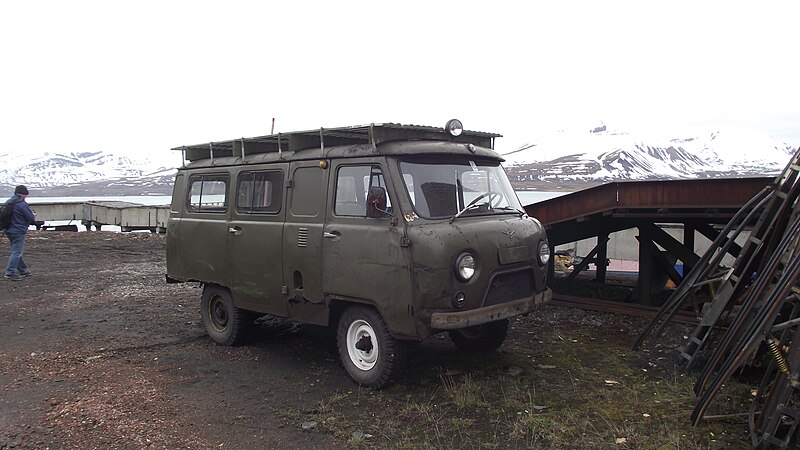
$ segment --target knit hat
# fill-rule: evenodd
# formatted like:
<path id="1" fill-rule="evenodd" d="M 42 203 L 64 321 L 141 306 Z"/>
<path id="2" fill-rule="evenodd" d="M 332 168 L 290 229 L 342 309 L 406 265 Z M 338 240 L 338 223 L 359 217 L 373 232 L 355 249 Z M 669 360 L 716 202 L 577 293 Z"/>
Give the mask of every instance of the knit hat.
<path id="1" fill-rule="evenodd" d="M 26 186 L 22 185 L 20 185 L 16 187 L 14 193 L 17 194 L 27 195 L 30 193 L 29 192 Z"/>

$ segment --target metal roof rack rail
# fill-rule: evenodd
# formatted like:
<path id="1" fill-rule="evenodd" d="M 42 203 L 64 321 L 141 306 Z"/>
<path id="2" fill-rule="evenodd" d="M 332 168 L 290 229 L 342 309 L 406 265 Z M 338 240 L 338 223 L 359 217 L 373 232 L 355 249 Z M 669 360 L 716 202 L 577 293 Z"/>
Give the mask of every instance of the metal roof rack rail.
<path id="1" fill-rule="evenodd" d="M 376 147 L 383 142 L 410 140 L 431 140 L 463 143 L 493 149 L 495 139 L 501 134 L 465 130 L 458 136 L 451 136 L 442 128 L 417 125 L 406 125 L 394 123 L 380 123 L 367 125 L 281 133 L 264 136 L 238 139 L 177 147 L 171 150 L 182 150 L 184 161 L 193 161 L 226 157 L 239 157 L 244 161 L 250 155 L 265 153 L 278 153 L 282 160 L 284 151 L 292 152 L 319 147 L 323 157 L 328 146 L 369 144 Z"/>

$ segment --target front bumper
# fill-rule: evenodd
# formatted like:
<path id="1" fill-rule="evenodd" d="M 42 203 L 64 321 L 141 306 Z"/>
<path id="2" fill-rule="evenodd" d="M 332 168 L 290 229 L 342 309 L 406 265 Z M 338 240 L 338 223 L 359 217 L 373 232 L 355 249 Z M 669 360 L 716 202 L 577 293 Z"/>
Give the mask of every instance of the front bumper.
<path id="1" fill-rule="evenodd" d="M 431 329 L 442 330 L 459 329 L 479 325 L 529 313 L 536 309 L 543 304 L 550 301 L 552 297 L 552 290 L 548 288 L 530 298 L 525 298 L 504 303 L 465 311 L 453 312 L 434 312 L 431 316 Z"/>

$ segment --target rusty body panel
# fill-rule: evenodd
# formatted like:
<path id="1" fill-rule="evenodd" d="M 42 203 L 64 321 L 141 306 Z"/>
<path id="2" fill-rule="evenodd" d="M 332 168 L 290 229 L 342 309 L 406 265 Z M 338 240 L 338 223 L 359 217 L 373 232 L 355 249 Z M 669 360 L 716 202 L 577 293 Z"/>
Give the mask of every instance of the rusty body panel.
<path id="1" fill-rule="evenodd" d="M 765 186 L 775 180 L 771 177 L 755 177 L 751 178 L 735 178 L 622 182 L 609 183 L 526 206 L 526 212 L 533 217 L 537 217 L 545 226 L 602 213 L 608 214 L 621 209 L 657 209 L 655 216 L 663 216 L 675 212 L 685 215 L 690 209 L 694 212 L 717 209 L 726 209 L 737 210 Z"/>

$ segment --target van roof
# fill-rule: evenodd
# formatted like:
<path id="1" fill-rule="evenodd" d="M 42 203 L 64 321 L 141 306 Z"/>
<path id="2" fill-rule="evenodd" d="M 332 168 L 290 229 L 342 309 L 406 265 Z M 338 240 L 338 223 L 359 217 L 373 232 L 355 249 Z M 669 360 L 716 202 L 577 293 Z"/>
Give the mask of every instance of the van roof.
<path id="1" fill-rule="evenodd" d="M 417 125 L 406 125 L 394 123 L 383 123 L 366 125 L 281 133 L 258 137 L 244 138 L 178 147 L 171 149 L 183 151 L 185 160 L 194 161 L 227 157 L 240 157 L 244 160 L 248 154 L 294 152 L 304 149 L 319 148 L 324 155 L 326 147 L 346 145 L 357 145 L 370 144 L 375 147 L 386 142 L 426 140 L 451 142 L 469 144 L 490 149 L 494 149 L 494 139 L 501 136 L 500 134 L 465 130 L 457 137 L 452 137 L 442 128 Z"/>

